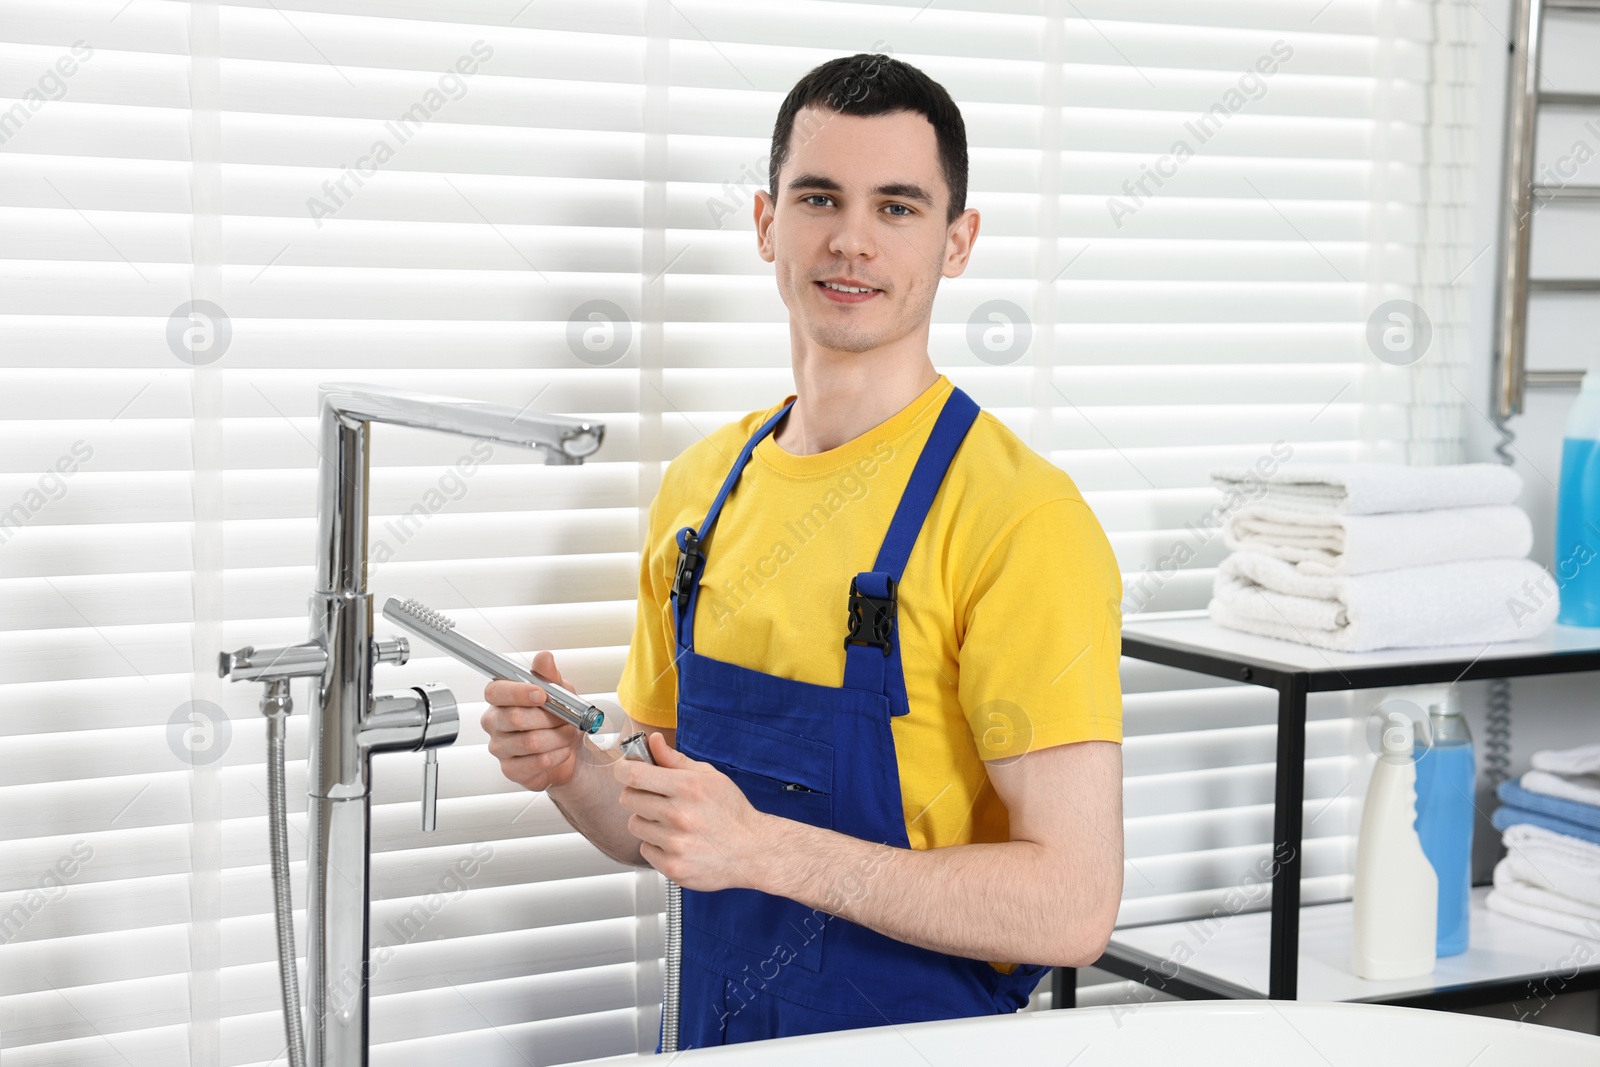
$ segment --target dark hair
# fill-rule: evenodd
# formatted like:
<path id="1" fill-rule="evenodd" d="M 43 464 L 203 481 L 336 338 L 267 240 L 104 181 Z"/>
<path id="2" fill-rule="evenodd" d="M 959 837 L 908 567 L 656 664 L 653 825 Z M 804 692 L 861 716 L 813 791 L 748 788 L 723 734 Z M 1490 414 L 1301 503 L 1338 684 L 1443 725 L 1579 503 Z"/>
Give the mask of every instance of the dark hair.
<path id="1" fill-rule="evenodd" d="M 779 173 L 787 159 L 796 116 L 804 106 L 819 106 L 841 114 L 871 116 L 902 111 L 921 113 L 931 124 L 936 134 L 940 167 L 950 195 L 947 226 L 965 210 L 968 175 L 967 142 L 962 114 L 946 90 L 917 68 L 883 54 L 863 53 L 827 61 L 807 73 L 791 90 L 779 110 L 774 127 L 769 158 L 769 193 L 776 199 Z"/>

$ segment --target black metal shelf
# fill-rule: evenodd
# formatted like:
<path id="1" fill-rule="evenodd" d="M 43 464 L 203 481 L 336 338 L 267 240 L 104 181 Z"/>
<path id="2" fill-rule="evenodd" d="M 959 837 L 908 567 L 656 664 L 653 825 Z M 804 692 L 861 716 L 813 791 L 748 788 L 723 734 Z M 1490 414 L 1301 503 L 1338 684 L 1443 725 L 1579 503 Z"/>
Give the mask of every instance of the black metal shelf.
<path id="1" fill-rule="evenodd" d="M 1278 698 L 1274 816 L 1274 858 L 1265 996 L 1274 999 L 1297 999 L 1302 909 L 1300 897 L 1306 710 L 1308 693 L 1556 674 L 1600 670 L 1600 630 L 1555 626 L 1537 639 L 1472 647 L 1339 653 L 1219 628 L 1201 613 L 1178 613 L 1127 623 L 1122 632 L 1122 652 L 1127 657 L 1276 690 Z M 1096 966 L 1186 999 L 1245 999 L 1262 997 L 1262 991 L 1191 965 L 1169 975 L 1170 962 L 1144 949 L 1120 943 L 1116 936 Z M 1523 974 L 1487 975 L 1482 980 L 1405 993 L 1379 1002 L 1439 1007 L 1458 1007 L 1515 998 L 1528 982 Z M 1565 992 L 1600 987 L 1600 952 L 1590 966 L 1566 982 Z M 1070 1003 L 1072 972 L 1064 971 L 1056 980 L 1057 997 Z M 1339 907 L 1313 904 L 1308 909 Z"/>

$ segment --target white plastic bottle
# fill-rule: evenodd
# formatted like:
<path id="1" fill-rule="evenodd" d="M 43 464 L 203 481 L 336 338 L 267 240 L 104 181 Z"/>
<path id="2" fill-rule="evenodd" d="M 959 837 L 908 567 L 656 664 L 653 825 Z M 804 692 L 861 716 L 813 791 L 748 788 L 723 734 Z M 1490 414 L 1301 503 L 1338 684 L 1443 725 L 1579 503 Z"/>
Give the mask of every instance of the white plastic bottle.
<path id="1" fill-rule="evenodd" d="M 1429 974 L 1435 966 L 1438 881 L 1415 830 L 1416 802 L 1412 725 L 1404 714 L 1392 712 L 1382 735 L 1382 753 L 1374 766 L 1365 799 L 1357 846 L 1353 900 L 1353 972 L 1363 979 L 1396 979 Z"/>

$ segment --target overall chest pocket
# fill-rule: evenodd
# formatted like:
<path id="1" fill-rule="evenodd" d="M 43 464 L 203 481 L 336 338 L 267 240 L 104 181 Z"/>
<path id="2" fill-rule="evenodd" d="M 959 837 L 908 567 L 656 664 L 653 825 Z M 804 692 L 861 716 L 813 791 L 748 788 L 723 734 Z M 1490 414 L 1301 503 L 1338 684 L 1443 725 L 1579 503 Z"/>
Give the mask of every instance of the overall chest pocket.
<path id="1" fill-rule="evenodd" d="M 759 723 L 679 703 L 677 748 L 692 758 L 713 764 L 737 785 L 754 808 L 764 813 L 831 830 L 835 756 L 831 745 Z M 684 891 L 684 923 L 755 956 L 750 962 L 764 978 L 775 978 L 777 969 L 793 962 L 813 972 L 821 970 L 825 927 L 833 917 L 789 899 L 749 889 L 731 889 L 708 893 Z"/>

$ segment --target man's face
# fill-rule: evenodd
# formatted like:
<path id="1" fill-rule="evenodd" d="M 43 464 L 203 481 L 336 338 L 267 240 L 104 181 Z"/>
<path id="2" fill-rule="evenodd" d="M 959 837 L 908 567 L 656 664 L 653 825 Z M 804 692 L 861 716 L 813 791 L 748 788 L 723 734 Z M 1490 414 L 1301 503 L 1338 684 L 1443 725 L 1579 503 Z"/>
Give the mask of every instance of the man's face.
<path id="1" fill-rule="evenodd" d="M 961 274 L 977 231 L 977 212 L 969 210 L 947 227 L 949 192 L 940 170 L 935 130 L 923 115 L 909 111 L 862 118 L 809 107 L 798 112 L 775 201 L 764 191 L 757 192 L 756 223 L 762 258 L 775 264 L 776 283 L 795 327 L 824 349 L 858 353 L 886 346 L 916 331 L 926 333 L 939 278 Z M 827 282 L 873 290 L 865 294 L 840 292 Z"/>

